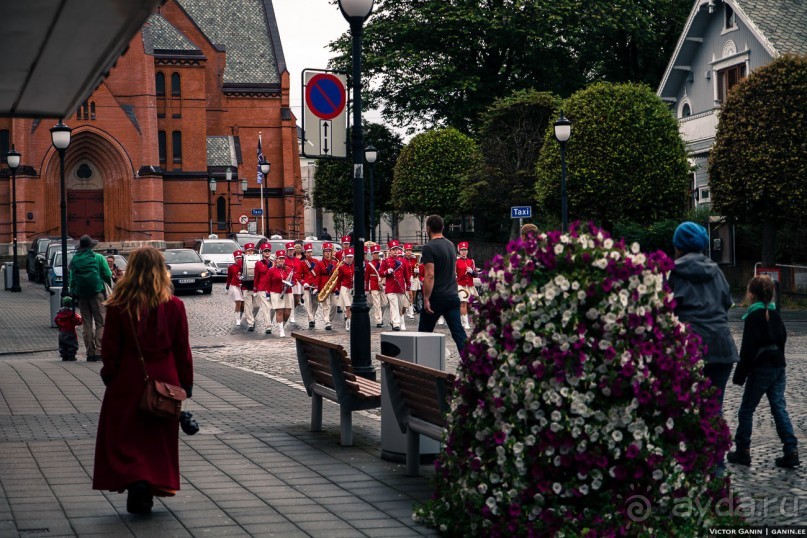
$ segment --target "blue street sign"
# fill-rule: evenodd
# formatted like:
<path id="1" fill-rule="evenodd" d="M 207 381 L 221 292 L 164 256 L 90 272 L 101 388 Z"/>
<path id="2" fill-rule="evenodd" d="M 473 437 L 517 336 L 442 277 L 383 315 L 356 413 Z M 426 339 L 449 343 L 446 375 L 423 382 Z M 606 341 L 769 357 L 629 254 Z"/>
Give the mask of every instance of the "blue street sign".
<path id="1" fill-rule="evenodd" d="M 262 216 L 263 214 L 263 209 L 258 208 L 256 209 L 252 209 L 251 212 L 253 216 Z"/>
<path id="2" fill-rule="evenodd" d="M 516 219 L 531 218 L 532 216 L 531 206 L 512 206 L 511 209 L 511 218 Z"/>

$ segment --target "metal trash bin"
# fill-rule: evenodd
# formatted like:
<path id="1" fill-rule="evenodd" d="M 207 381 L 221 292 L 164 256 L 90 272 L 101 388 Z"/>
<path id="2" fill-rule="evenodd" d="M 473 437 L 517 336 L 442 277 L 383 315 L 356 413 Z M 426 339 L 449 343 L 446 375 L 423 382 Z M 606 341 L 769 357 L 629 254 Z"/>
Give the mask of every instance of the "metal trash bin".
<path id="1" fill-rule="evenodd" d="M 381 354 L 417 364 L 440 370 L 445 370 L 445 335 L 438 333 L 404 332 L 385 332 L 380 334 Z M 381 458 L 389 461 L 404 462 L 406 455 L 406 434 L 402 433 L 398 424 L 386 385 L 386 374 L 382 368 L 381 373 Z M 420 451 L 421 459 L 426 461 L 433 460 L 440 451 L 440 442 L 421 435 L 420 442 Z"/>
<path id="2" fill-rule="evenodd" d="M 13 262 L 5 262 L 3 265 L 4 272 L 5 274 L 4 278 L 5 286 L 5 290 L 10 290 L 13 286 Z"/>
<path id="3" fill-rule="evenodd" d="M 55 328 L 57 326 L 55 322 L 55 318 L 61 306 L 61 294 L 62 288 L 49 288 L 50 312 L 50 326 Z"/>

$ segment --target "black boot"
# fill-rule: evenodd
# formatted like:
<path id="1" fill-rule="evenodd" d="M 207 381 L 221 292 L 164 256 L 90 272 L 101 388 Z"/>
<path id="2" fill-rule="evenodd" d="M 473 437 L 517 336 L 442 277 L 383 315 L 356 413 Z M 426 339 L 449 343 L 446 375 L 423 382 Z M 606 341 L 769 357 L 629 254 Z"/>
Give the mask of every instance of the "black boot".
<path id="1" fill-rule="evenodd" d="M 775 466 L 783 468 L 793 468 L 799 466 L 800 462 L 799 458 L 798 451 L 794 451 L 783 454 L 784 456 L 775 459 Z"/>
<path id="2" fill-rule="evenodd" d="M 151 513 L 153 502 L 153 495 L 149 486 L 146 482 L 141 481 L 131 484 L 128 488 L 127 507 L 127 511 L 133 514 L 146 515 Z"/>
<path id="3" fill-rule="evenodd" d="M 734 464 L 747 466 L 751 466 L 751 458 L 749 450 L 739 450 L 728 453 L 727 457 L 727 461 Z"/>

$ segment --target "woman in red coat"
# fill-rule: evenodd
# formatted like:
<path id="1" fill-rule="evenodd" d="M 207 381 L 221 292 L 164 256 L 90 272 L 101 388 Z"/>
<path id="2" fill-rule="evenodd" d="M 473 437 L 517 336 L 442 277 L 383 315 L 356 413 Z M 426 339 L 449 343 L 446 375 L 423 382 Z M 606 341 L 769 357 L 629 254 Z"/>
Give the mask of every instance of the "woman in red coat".
<path id="1" fill-rule="evenodd" d="M 149 514 L 153 503 L 153 495 L 172 496 L 181 487 L 178 457 L 178 421 L 153 417 L 139 410 L 139 403 L 145 388 L 143 365 L 139 359 L 135 337 L 142 351 L 148 376 L 181 387 L 191 396 L 193 377 L 193 367 L 188 335 L 188 326 L 184 303 L 173 296 L 170 278 L 161 253 L 151 246 L 133 251 L 125 273 L 107 303 L 106 323 L 103 338 L 101 376 L 106 388 L 101 409 L 96 443 L 93 490 L 128 491 L 127 509 L 130 513 Z"/>

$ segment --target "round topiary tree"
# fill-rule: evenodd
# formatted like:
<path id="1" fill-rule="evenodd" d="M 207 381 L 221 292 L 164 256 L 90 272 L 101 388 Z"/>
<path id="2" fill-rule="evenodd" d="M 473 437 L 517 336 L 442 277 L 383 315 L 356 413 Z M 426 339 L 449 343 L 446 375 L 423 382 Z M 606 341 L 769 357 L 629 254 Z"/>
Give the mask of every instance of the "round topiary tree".
<path id="1" fill-rule="evenodd" d="M 393 203 L 399 211 L 419 215 L 435 213 L 445 215 L 457 215 L 460 211 L 458 202 L 463 178 L 471 169 L 479 166 L 481 162 L 479 150 L 473 139 L 454 128 L 447 128 L 427 131 L 416 136 L 403 148 L 395 166 L 392 193 Z"/>
<path id="2" fill-rule="evenodd" d="M 615 223 L 625 221 L 646 225 L 666 219 L 679 219 L 685 212 L 689 182 L 687 154 L 675 119 L 667 106 L 649 87 L 636 84 L 596 83 L 572 95 L 562 106 L 565 116 L 573 122 L 566 153 L 569 220 L 592 219 L 600 223 Z M 560 148 L 550 124 L 536 167 L 536 194 L 538 201 L 555 214 L 560 214 L 561 173 Z"/>
<path id="3" fill-rule="evenodd" d="M 629 247 L 592 226 L 574 226 L 567 236 L 554 231 L 527 241 L 511 241 L 506 257 L 497 256 L 483 275 L 486 290 L 475 307 L 476 328 L 464 352 L 451 405 L 444 451 L 438 456 L 434 499 L 418 508 L 414 517 L 452 536 L 556 536 L 691 535 L 691 520 L 672 517 L 680 498 L 713 508 L 726 492 L 727 478 L 715 478 L 711 471 L 730 446 L 730 433 L 719 412 L 716 392 L 702 373 L 701 340 L 676 318 L 665 275 L 674 264 L 663 252 L 644 255 L 636 242 Z"/>

